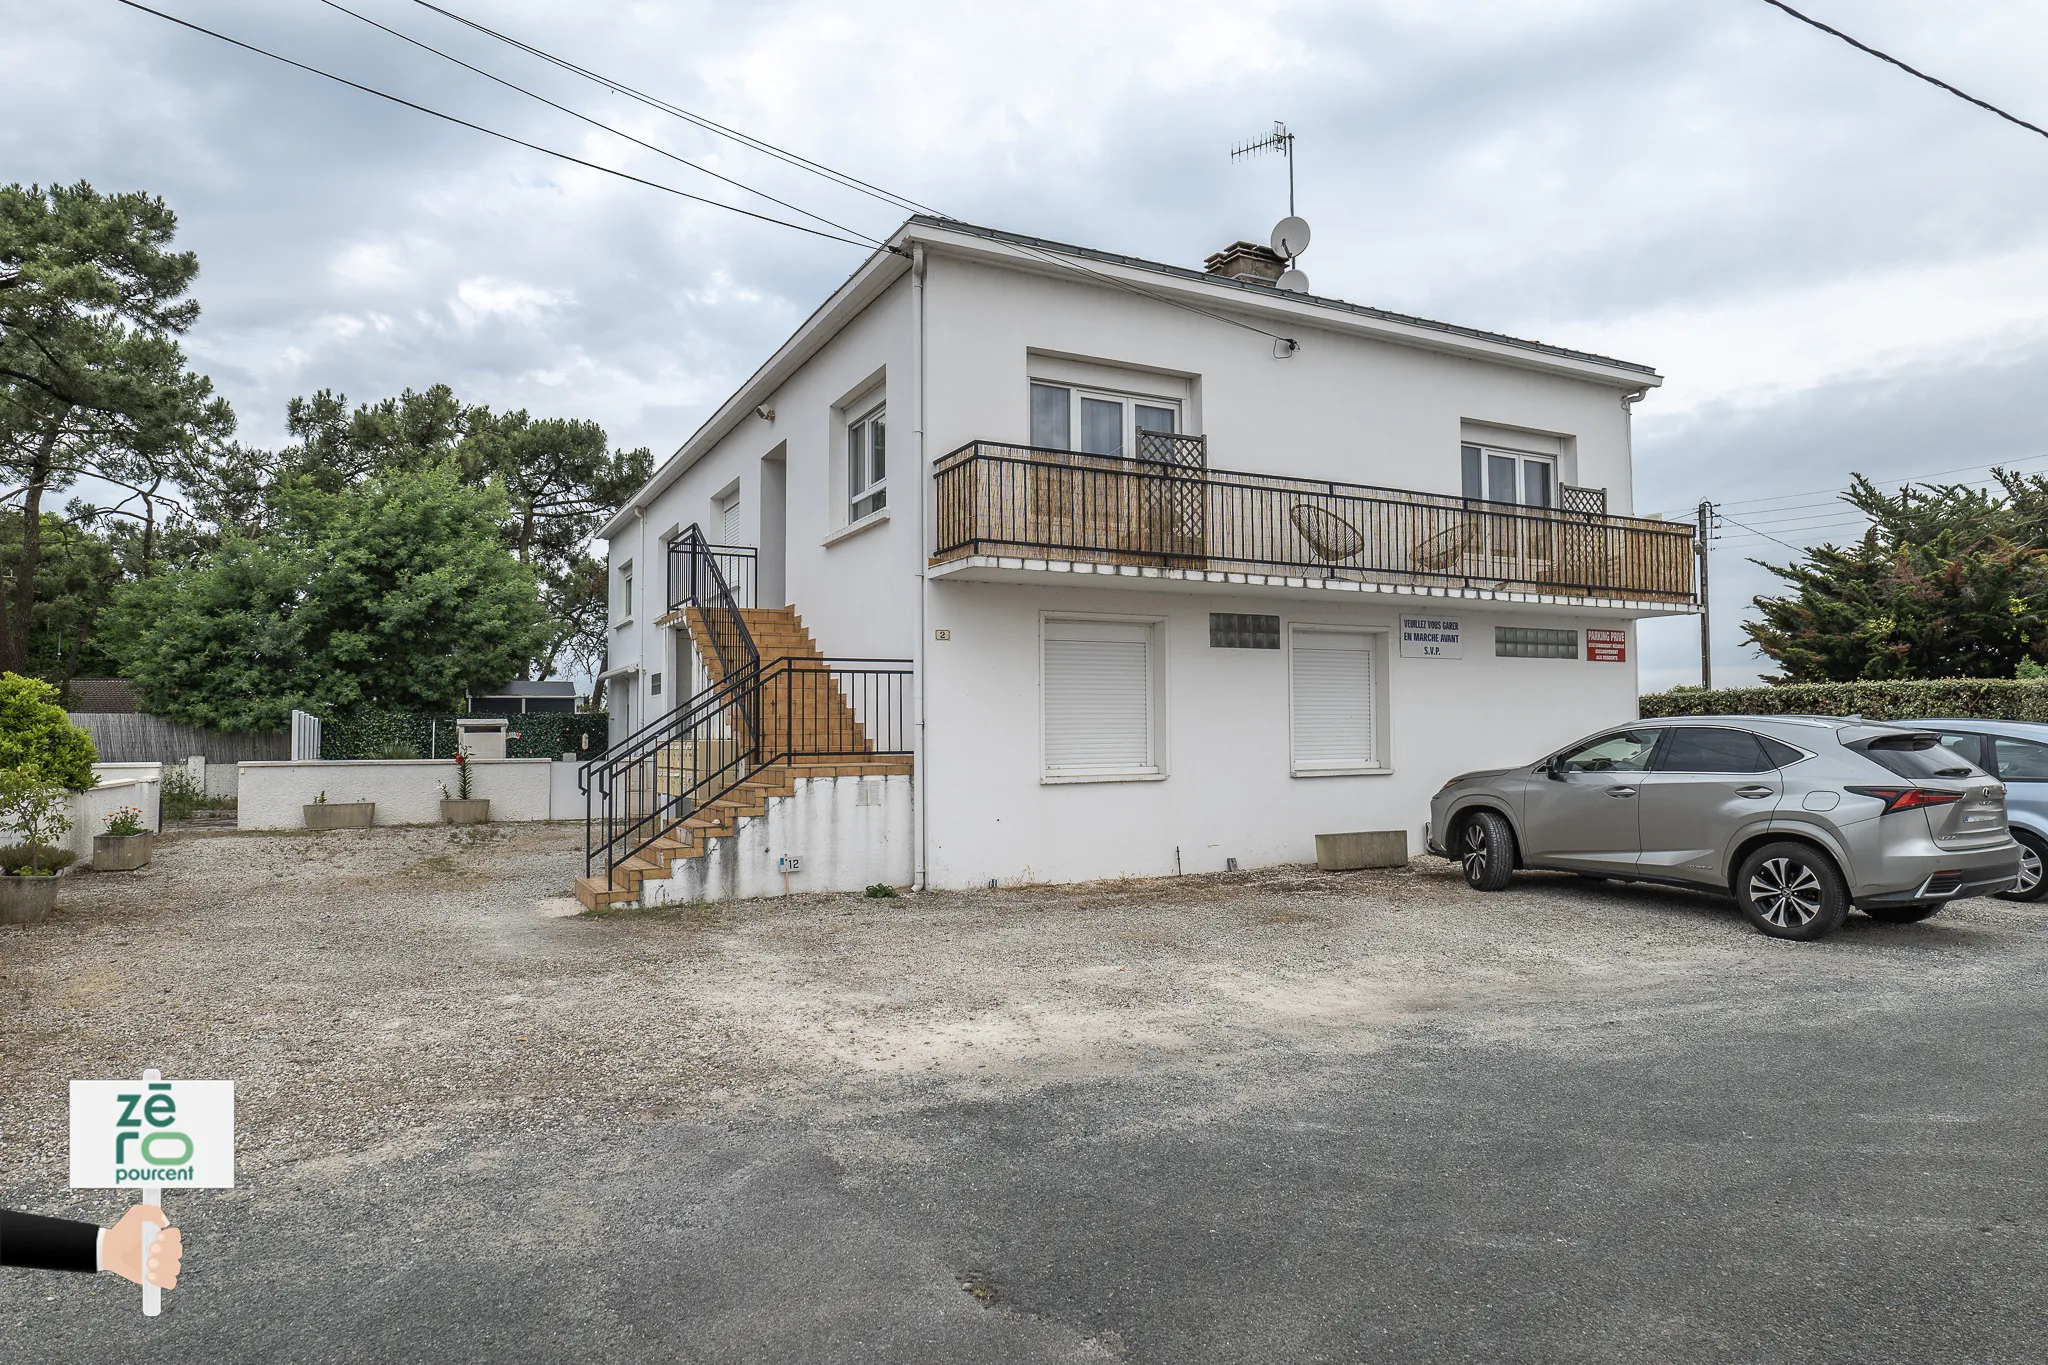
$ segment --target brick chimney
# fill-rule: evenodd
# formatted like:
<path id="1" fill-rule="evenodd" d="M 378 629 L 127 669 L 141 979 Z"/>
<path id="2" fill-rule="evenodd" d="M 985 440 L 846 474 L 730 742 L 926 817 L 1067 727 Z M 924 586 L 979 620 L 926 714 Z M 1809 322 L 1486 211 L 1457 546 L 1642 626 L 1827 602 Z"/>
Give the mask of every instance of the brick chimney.
<path id="1" fill-rule="evenodd" d="M 1207 273 L 1252 283 L 1271 285 L 1277 281 L 1286 267 L 1282 258 L 1268 247 L 1245 241 L 1238 241 L 1222 251 L 1208 257 L 1204 264 Z"/>

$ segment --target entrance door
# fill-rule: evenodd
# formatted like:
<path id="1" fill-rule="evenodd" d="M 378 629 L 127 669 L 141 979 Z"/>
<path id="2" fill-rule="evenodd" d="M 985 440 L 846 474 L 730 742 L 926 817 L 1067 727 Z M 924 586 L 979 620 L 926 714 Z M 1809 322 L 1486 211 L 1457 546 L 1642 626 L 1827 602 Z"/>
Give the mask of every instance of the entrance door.
<path id="1" fill-rule="evenodd" d="M 1641 846 L 1640 871 L 1725 887 L 1733 870 L 1721 866 L 1721 855 L 1739 829 L 1773 813 L 1783 790 L 1782 778 L 1756 736 L 1744 730 L 1711 726 L 1673 726 L 1641 786 L 1638 803 Z"/>
<path id="2" fill-rule="evenodd" d="M 1549 779 L 1531 782 L 1525 798 L 1523 855 L 1528 862 L 1576 870 L 1624 874 L 1635 870 L 1640 848 L 1637 798 L 1660 734 L 1655 729 L 1627 729 L 1606 734 L 1554 759 Z"/>

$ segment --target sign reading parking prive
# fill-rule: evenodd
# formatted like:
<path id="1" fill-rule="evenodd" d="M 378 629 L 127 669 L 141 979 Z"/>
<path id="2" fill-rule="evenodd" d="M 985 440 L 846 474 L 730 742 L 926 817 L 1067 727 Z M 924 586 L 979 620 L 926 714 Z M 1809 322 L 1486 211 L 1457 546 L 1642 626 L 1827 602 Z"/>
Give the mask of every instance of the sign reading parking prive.
<path id="1" fill-rule="evenodd" d="M 1624 629 L 1595 629 L 1586 630 L 1586 657 L 1590 662 L 1627 662 L 1627 635 Z"/>
<path id="2" fill-rule="evenodd" d="M 1456 619 L 1401 617 L 1401 657 L 1462 659 L 1463 655 L 1461 623 Z"/>
<path id="3" fill-rule="evenodd" d="M 143 1080 L 74 1080 L 70 1082 L 70 1185 L 74 1188 L 228 1188 L 234 1185 L 233 1081 L 155 1079 L 153 1075 Z"/>

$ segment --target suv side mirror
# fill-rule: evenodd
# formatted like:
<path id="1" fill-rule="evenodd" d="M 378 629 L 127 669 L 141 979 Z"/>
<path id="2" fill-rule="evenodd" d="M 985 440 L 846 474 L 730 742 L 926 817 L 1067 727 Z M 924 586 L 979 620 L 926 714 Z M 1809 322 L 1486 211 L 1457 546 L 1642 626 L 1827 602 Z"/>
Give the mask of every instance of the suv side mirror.
<path id="1" fill-rule="evenodd" d="M 1565 777 L 1562 756 L 1554 756 L 1545 762 L 1544 767 L 1545 774 L 1551 781 L 1563 781 Z"/>

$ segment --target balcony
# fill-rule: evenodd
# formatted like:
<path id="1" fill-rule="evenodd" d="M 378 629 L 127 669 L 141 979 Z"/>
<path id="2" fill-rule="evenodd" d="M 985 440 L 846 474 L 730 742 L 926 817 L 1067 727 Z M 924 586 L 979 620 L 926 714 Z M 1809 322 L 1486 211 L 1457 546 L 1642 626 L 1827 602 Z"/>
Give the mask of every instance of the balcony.
<path id="1" fill-rule="evenodd" d="M 980 441 L 945 455 L 935 466 L 936 540 L 932 576 L 1011 580 L 1046 571 L 1168 581 L 1457 597 L 1665 614 L 1696 611 L 1693 528 L 1687 524 L 1606 514 L 1600 492 L 1567 488 L 1565 509 L 1523 507 L 1429 493 L 1207 468 L 1204 438 L 1140 433 L 1139 459 L 1127 459 Z"/>

